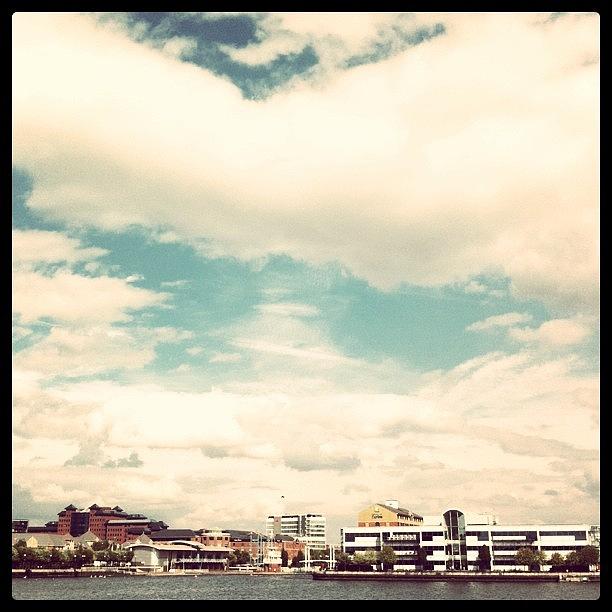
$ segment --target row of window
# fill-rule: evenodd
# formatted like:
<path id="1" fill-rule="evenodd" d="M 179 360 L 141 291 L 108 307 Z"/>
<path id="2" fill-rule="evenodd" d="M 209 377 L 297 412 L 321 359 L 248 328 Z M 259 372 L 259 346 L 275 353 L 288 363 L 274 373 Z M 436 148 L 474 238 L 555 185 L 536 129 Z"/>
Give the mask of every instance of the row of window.
<path id="1" fill-rule="evenodd" d="M 544 545 L 540 547 L 543 551 L 554 550 L 579 550 L 583 548 L 583 546 L 567 545 Z M 514 544 L 509 545 L 495 545 L 492 547 L 494 551 L 513 550 L 518 550 L 522 546 Z M 468 550 L 473 550 L 478 549 L 478 547 L 468 547 Z"/>
<path id="2" fill-rule="evenodd" d="M 419 542 L 419 536 L 421 541 L 433 541 L 433 537 L 444 537 L 444 532 L 402 532 L 392 534 L 400 537 L 404 535 L 415 537 L 415 541 Z M 384 540 L 387 540 L 391 534 L 390 532 L 371 532 L 367 533 L 344 533 L 344 540 L 347 542 L 354 542 L 356 537 L 360 538 L 371 537 L 376 538 L 380 537 Z"/>
<path id="3" fill-rule="evenodd" d="M 540 531 L 540 536 L 573 536 L 577 540 L 586 540 L 587 536 L 586 531 Z"/>
<path id="4" fill-rule="evenodd" d="M 366 537 L 378 537 L 381 535 L 378 533 L 345 533 L 344 538 L 345 541 L 350 542 L 348 541 L 353 542 L 355 541 L 355 537 L 365 538 Z"/>

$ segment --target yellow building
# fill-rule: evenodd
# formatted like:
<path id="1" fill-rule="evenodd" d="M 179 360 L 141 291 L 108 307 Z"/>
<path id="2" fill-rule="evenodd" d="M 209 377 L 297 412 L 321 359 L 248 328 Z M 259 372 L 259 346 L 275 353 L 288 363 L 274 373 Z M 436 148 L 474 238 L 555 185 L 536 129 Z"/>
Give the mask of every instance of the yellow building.
<path id="1" fill-rule="evenodd" d="M 421 525 L 423 522 L 423 517 L 405 508 L 400 508 L 398 500 L 386 500 L 384 504 L 380 503 L 371 505 L 359 512 L 358 517 L 358 527 L 395 526 L 408 526 Z"/>

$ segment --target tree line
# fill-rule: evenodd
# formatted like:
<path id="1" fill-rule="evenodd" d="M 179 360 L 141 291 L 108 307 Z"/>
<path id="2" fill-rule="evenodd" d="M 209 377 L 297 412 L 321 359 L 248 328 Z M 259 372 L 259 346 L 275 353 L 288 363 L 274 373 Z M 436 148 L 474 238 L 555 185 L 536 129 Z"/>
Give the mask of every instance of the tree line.
<path id="1" fill-rule="evenodd" d="M 114 550 L 107 541 L 97 542 L 90 548 L 79 545 L 73 550 L 34 548 L 27 547 L 25 540 L 19 540 L 12 548 L 12 567 L 17 568 L 54 568 L 52 569 L 81 567 L 85 565 L 90 565 L 95 561 L 106 562 L 107 565 L 118 565 L 132 561 L 134 552 L 120 549 Z"/>

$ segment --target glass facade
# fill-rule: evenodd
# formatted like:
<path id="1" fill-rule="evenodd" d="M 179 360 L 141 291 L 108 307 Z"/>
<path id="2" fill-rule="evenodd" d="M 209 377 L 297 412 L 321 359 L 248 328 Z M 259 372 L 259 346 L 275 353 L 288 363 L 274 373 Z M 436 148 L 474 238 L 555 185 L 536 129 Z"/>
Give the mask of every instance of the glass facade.
<path id="1" fill-rule="evenodd" d="M 468 570 L 467 556 L 466 535 L 466 526 L 465 515 L 459 510 L 454 509 L 448 511 L 443 514 L 444 520 L 447 530 L 447 566 L 449 569 Z"/>

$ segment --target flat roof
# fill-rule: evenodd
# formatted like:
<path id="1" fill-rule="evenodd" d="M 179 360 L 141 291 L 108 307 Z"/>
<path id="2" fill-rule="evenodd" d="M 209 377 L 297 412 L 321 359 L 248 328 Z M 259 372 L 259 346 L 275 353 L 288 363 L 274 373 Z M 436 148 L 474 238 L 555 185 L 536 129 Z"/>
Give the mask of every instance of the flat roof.
<path id="1" fill-rule="evenodd" d="M 151 548 L 158 550 L 190 551 L 213 552 L 218 552 L 231 551 L 232 549 L 227 547 L 209 546 L 203 545 L 197 546 L 190 546 L 182 544 L 178 545 L 165 544 L 143 543 L 125 543 L 124 548 L 130 547 L 131 548 L 139 546 Z"/>

